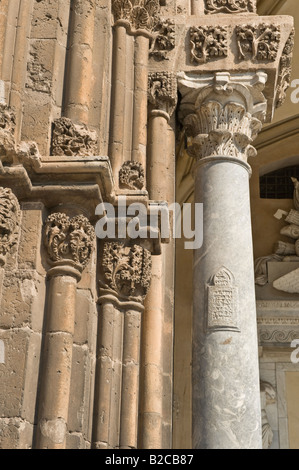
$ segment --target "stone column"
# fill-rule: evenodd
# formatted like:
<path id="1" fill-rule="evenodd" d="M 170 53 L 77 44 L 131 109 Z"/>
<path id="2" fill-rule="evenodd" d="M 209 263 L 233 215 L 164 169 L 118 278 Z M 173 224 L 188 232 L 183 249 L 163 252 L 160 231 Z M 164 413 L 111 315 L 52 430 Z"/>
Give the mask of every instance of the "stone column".
<path id="1" fill-rule="evenodd" d="M 262 92 L 267 78 L 265 72 L 251 73 L 235 77 L 226 72 L 192 79 L 181 73 L 179 87 L 182 95 L 181 114 L 189 141 L 188 153 L 196 159 L 194 171 L 195 187 L 195 203 L 203 203 L 204 218 L 203 225 L 203 246 L 194 252 L 193 279 L 193 393 L 193 448 L 220 449 L 261 448 L 261 415 L 259 389 L 258 351 L 251 224 L 249 194 L 249 179 L 251 171 L 246 159 L 257 154 L 251 144 L 261 128 L 266 114 L 267 102 Z"/>
<path id="2" fill-rule="evenodd" d="M 143 317 L 142 340 L 142 348 L 140 408 L 140 422 L 139 426 L 140 434 L 140 448 L 155 449 L 163 448 L 163 377 L 165 346 L 164 340 L 165 306 L 165 291 L 167 287 L 172 290 L 173 271 L 168 268 L 167 275 L 164 271 L 167 264 L 166 257 L 172 257 L 173 239 L 167 246 L 162 245 L 162 255 L 153 257 L 152 264 L 152 280 L 150 289 L 145 301 L 145 311 Z M 150 198 L 154 200 L 173 202 L 174 198 L 174 184 L 172 168 L 174 164 L 174 157 L 172 153 L 169 136 L 170 132 L 169 122 L 176 105 L 176 78 L 172 72 L 157 72 L 149 74 L 149 83 L 148 94 L 150 106 L 148 140 L 148 159 L 147 186 Z M 162 177 L 164 184 L 160 185 Z"/>
<path id="3" fill-rule="evenodd" d="M 111 448 L 133 449 L 137 447 L 138 417 L 140 349 L 141 316 L 144 309 L 143 302 L 149 287 L 151 275 L 151 252 L 139 245 L 124 241 L 104 242 L 102 256 L 102 269 L 99 302 L 100 307 L 99 326 L 99 339 L 98 343 L 94 421 L 93 446 L 98 449 Z"/>
<path id="4" fill-rule="evenodd" d="M 80 280 L 82 272 L 90 257 L 93 245 L 94 231 L 88 220 L 81 215 L 70 218 L 62 213 L 56 213 L 49 216 L 45 223 L 44 242 L 48 252 L 49 262 L 52 266 L 48 273 L 49 285 L 48 294 L 49 302 L 46 320 L 46 327 L 42 365 L 41 387 L 38 411 L 38 422 L 36 448 L 47 449 L 65 449 L 68 418 L 72 364 L 72 356 L 75 319 L 76 293 L 77 282 Z"/>
<path id="5" fill-rule="evenodd" d="M 68 52 L 67 58 L 68 62 L 66 77 L 66 93 L 64 105 L 64 115 L 77 123 L 77 122 L 88 124 L 89 118 L 89 109 L 91 105 L 92 97 L 92 89 L 94 81 L 93 72 L 93 51 L 95 20 L 95 1 L 73 0 L 71 3 Z"/>

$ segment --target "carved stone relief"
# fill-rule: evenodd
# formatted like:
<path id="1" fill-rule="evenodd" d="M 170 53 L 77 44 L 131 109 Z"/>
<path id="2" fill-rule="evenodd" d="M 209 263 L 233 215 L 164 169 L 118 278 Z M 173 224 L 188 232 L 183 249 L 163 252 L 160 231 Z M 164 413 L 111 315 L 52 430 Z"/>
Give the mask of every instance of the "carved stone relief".
<path id="1" fill-rule="evenodd" d="M 20 214 L 20 209 L 18 201 L 16 197 L 9 188 L 0 188 L 0 265 L 4 265 L 6 255 L 12 247 L 16 242 L 15 232 L 19 224 Z"/>
<path id="2" fill-rule="evenodd" d="M 168 60 L 168 52 L 175 48 L 175 23 L 169 19 L 159 21 L 154 29 L 153 34 L 153 38 L 151 44 L 150 50 L 149 51 L 149 55 L 155 57 L 156 59 L 163 60 L 163 59 Z"/>
<path id="3" fill-rule="evenodd" d="M 1 161 L 4 162 L 11 161 L 15 152 L 15 126 L 16 124 L 14 111 L 8 106 L 6 104 L 0 103 L 0 143 Z"/>
<path id="4" fill-rule="evenodd" d="M 221 58 L 226 57 L 228 53 L 227 32 L 227 28 L 222 27 L 218 26 L 212 26 L 208 27 L 191 27 L 190 30 L 191 58 L 191 62 L 194 62 L 198 64 L 202 64 L 207 62 L 213 59 L 217 59 Z"/>
<path id="5" fill-rule="evenodd" d="M 155 72 L 149 74 L 148 87 L 148 95 L 149 101 L 155 109 L 160 109 L 166 111 L 170 115 L 172 114 L 175 108 L 177 101 L 177 81 L 175 75 L 171 72 Z"/>
<path id="6" fill-rule="evenodd" d="M 239 59 L 242 60 L 249 59 L 261 61 L 273 61 L 276 59 L 280 41 L 280 27 L 275 25 L 263 23 L 257 26 L 247 25 L 237 26 L 236 30 L 238 50 L 239 50 Z"/>
<path id="7" fill-rule="evenodd" d="M 106 242 L 104 243 L 102 264 L 105 282 L 100 285 L 114 292 L 119 297 L 139 301 L 144 299 L 150 286 L 151 276 L 151 253 L 146 249 L 136 244 L 128 246 L 123 242 L 115 241 L 117 242 Z"/>
<path id="8" fill-rule="evenodd" d="M 283 50 L 282 56 L 280 60 L 280 64 L 278 76 L 278 81 L 276 93 L 276 107 L 280 107 L 284 102 L 286 98 L 286 92 L 290 85 L 292 68 L 292 59 L 293 55 L 294 43 L 295 30 L 293 29 L 287 41 Z"/>
<path id="9" fill-rule="evenodd" d="M 271 384 L 262 380 L 260 383 L 261 411 L 262 423 L 262 433 L 263 449 L 269 449 L 272 443 L 273 439 L 273 432 L 268 419 L 267 412 L 267 406 L 268 406 L 276 401 L 276 392 Z"/>
<path id="10" fill-rule="evenodd" d="M 126 161 L 122 166 L 119 172 L 119 182 L 120 188 L 125 188 L 131 190 L 140 190 L 144 187 L 145 179 L 145 175 L 144 170 L 141 163 L 133 161 Z"/>
<path id="11" fill-rule="evenodd" d="M 238 330 L 238 289 L 235 285 L 233 274 L 227 268 L 221 268 L 213 277 L 209 286 L 208 287 L 208 305 L 207 328 L 210 329 L 227 329 Z"/>
<path id="12" fill-rule="evenodd" d="M 255 0 L 205 0 L 205 14 L 230 13 L 239 13 L 250 12 L 252 13 L 256 11 L 256 4 Z"/>
<path id="13" fill-rule="evenodd" d="M 85 267 L 89 260 L 91 255 L 95 236 L 94 229 L 86 217 L 79 215 L 72 218 L 63 213 L 52 213 L 47 219 L 44 226 L 44 242 L 49 258 L 52 263 L 59 263 L 71 261 L 81 269 Z"/>
<path id="14" fill-rule="evenodd" d="M 52 145 L 51 154 L 57 156 L 86 156 L 97 155 L 98 151 L 97 144 L 97 133 L 88 129 L 86 125 L 80 124 L 82 125 L 74 124 L 69 118 L 63 117 L 55 120 L 53 124 Z"/>
<path id="15" fill-rule="evenodd" d="M 285 216 L 285 222 L 289 225 L 287 225 L 281 229 L 280 234 L 290 238 L 291 242 L 278 241 L 275 245 L 273 254 L 259 258 L 255 262 L 255 281 L 257 285 L 262 286 L 266 285 L 268 282 L 268 275 L 267 264 L 269 261 L 286 262 L 299 262 L 299 182 L 296 178 L 292 178 L 294 186 L 294 195 L 293 200 L 295 209 L 290 210 L 289 213 L 282 211 Z M 299 269 L 294 269 L 294 270 L 277 279 L 273 283 L 273 287 L 279 290 L 290 293 L 299 293 Z"/>

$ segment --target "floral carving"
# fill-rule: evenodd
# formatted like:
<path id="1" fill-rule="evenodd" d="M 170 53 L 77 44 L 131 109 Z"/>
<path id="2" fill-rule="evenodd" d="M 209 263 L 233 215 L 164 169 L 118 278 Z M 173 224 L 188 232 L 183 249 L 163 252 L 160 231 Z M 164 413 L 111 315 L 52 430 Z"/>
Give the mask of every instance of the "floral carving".
<path id="1" fill-rule="evenodd" d="M 172 114 L 175 108 L 177 101 L 177 81 L 175 75 L 171 72 L 155 72 L 149 74 L 148 85 L 148 95 L 149 101 L 153 106 L 155 108 L 164 110 L 170 115 Z"/>
<path id="2" fill-rule="evenodd" d="M 57 156 L 85 156 L 96 155 L 98 151 L 97 146 L 97 135 L 95 131 L 90 131 L 86 125 L 76 125 L 69 118 L 61 117 L 63 118 L 56 119 L 53 124 L 52 145 L 51 154 Z"/>
<path id="3" fill-rule="evenodd" d="M 236 30 L 239 53 L 239 60 L 246 60 L 246 58 L 254 59 L 260 61 L 273 61 L 276 59 L 280 41 L 280 27 L 275 25 L 263 23 L 257 26 L 247 25 L 237 26 Z"/>
<path id="4" fill-rule="evenodd" d="M 201 158 L 221 155 L 239 158 L 246 161 L 248 157 L 256 155 L 256 150 L 251 144 L 261 129 L 262 125 L 261 121 L 247 113 L 243 105 L 233 102 L 229 102 L 224 105 L 216 101 L 209 101 L 201 105 L 197 113 L 187 115 L 184 121 L 184 125 L 187 136 L 192 138 L 192 145 L 188 147 L 188 151 L 189 155 L 197 158 Z"/>
<path id="5" fill-rule="evenodd" d="M 18 201 L 16 197 L 9 188 L 0 188 L 0 254 L 1 264 L 4 264 L 4 258 L 16 241 L 15 238 L 15 231 L 19 224 L 20 213 L 20 209 Z"/>
<path id="6" fill-rule="evenodd" d="M 149 54 L 154 57 L 160 60 L 164 59 L 168 60 L 167 53 L 175 48 L 175 25 L 173 21 L 168 19 L 159 22 L 156 26 L 153 33 L 153 38 L 150 49 Z"/>
<path id="7" fill-rule="evenodd" d="M 150 286 L 151 276 L 151 253 L 146 249 L 136 244 L 127 247 L 124 242 L 105 242 L 103 250 L 103 259 L 102 264 L 106 285 L 110 289 L 122 297 L 138 299 L 144 299 Z"/>
<path id="8" fill-rule="evenodd" d="M 55 263 L 65 261 L 71 261 L 83 268 L 89 260 L 92 251 L 94 238 L 95 238 L 94 230 L 87 218 L 81 215 L 71 218 L 63 213 L 53 213 L 46 219 L 44 230 L 44 243 L 47 249 L 49 257 L 52 263 Z"/>
<path id="9" fill-rule="evenodd" d="M 294 43 L 295 30 L 293 29 L 285 45 L 280 62 L 278 77 L 278 81 L 276 95 L 276 107 L 280 107 L 284 102 L 286 98 L 286 92 L 290 85 L 292 68 L 292 59 L 293 55 Z"/>
<path id="10" fill-rule="evenodd" d="M 255 0 L 205 0 L 206 9 L 205 7 L 205 13 L 209 14 L 226 13 L 236 13 L 251 12 L 255 12 L 256 10 Z"/>
<path id="11" fill-rule="evenodd" d="M 119 183 L 121 188 L 125 188 L 131 190 L 140 190 L 144 187 L 145 177 L 144 170 L 141 163 L 132 161 L 126 161 L 122 166 L 119 172 Z"/>
<path id="12" fill-rule="evenodd" d="M 152 31 L 158 22 L 158 14 L 160 10 L 160 4 L 159 0 L 112 0 L 112 10 L 115 17 L 115 21 L 120 20 L 127 20 L 134 29 L 143 29 L 147 30 Z"/>
<path id="13" fill-rule="evenodd" d="M 14 111 L 8 106 L 6 104 L 0 103 L 0 144 L 1 160 L 2 162 L 7 161 L 11 162 L 12 159 L 15 154 L 15 127 L 16 123 Z"/>
<path id="14" fill-rule="evenodd" d="M 199 64 L 205 63 L 213 59 L 216 59 L 226 57 L 228 53 L 227 38 L 227 29 L 219 26 L 217 27 L 212 26 L 208 27 L 191 27 L 190 30 L 191 56 L 191 62 L 195 62 Z"/>

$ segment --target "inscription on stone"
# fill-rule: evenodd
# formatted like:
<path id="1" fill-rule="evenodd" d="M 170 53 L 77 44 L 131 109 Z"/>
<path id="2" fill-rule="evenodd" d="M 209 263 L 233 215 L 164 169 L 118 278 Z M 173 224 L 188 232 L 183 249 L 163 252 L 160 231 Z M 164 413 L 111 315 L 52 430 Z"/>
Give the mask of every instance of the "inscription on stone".
<path id="1" fill-rule="evenodd" d="M 208 304 L 207 327 L 209 329 L 217 329 L 234 330 L 239 331 L 238 318 L 238 289 L 234 284 L 234 278 L 232 273 L 226 268 L 221 268 L 212 279 L 211 283 L 208 287 Z"/>

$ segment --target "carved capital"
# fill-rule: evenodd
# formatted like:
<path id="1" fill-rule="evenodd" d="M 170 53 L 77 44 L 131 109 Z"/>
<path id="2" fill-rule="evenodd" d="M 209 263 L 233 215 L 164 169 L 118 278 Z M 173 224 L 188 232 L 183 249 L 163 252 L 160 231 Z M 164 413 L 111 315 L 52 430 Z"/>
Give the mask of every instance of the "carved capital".
<path id="1" fill-rule="evenodd" d="M 114 15 L 115 22 L 120 20 L 128 22 L 132 30 L 146 30 L 150 32 L 153 30 L 159 21 L 158 15 L 160 11 L 160 0 L 112 0 L 112 11 Z"/>
<path id="2" fill-rule="evenodd" d="M 256 13 L 256 0 L 205 0 L 205 13 L 208 14 L 226 13 L 231 14 L 237 14 L 249 12 L 250 13 Z"/>
<path id="3" fill-rule="evenodd" d="M 262 92 L 267 78 L 266 74 L 260 73 L 233 77 L 228 73 L 217 73 L 212 77 L 190 78 L 182 73 L 179 79 L 179 86 L 182 96 L 180 112 L 180 117 L 183 123 L 188 140 L 188 153 L 193 157 L 200 159 L 207 157 L 231 157 L 247 162 L 248 157 L 256 155 L 256 151 L 252 145 L 253 140 L 257 137 L 265 117 L 267 103 Z"/>
<path id="4" fill-rule="evenodd" d="M 162 110 L 171 116 L 175 109 L 177 101 L 177 80 L 175 74 L 171 72 L 155 72 L 149 74 L 148 87 L 148 97 L 149 101 L 154 109 Z"/>
<path id="5" fill-rule="evenodd" d="M 139 302 L 143 301 L 150 287 L 151 275 L 151 255 L 150 251 L 136 244 L 128 245 L 124 242 L 116 241 L 114 242 L 105 242 L 103 249 L 102 266 L 103 270 L 104 282 L 101 282 L 101 287 L 109 291 L 120 299 L 126 301 L 131 300 Z"/>
<path id="6" fill-rule="evenodd" d="M 98 154 L 97 143 L 97 133 L 88 129 L 86 125 L 80 124 L 81 125 L 75 124 L 68 118 L 62 117 L 57 119 L 53 122 L 52 145 L 51 154 L 57 156 L 89 156 Z"/>
<path id="7" fill-rule="evenodd" d="M 20 213 L 20 209 L 18 201 L 16 197 L 9 188 L 0 188 L 0 265 L 4 265 L 5 261 L 5 257 L 12 247 L 16 242 L 16 230 L 19 225 Z"/>
<path id="8" fill-rule="evenodd" d="M 144 186 L 145 179 L 145 175 L 144 170 L 141 163 L 133 161 L 126 161 L 122 166 L 119 172 L 119 184 L 121 188 L 132 190 L 141 190 Z"/>
<path id="9" fill-rule="evenodd" d="M 95 235 L 94 229 L 86 217 L 79 215 L 72 218 L 63 213 L 52 213 L 47 219 L 44 225 L 44 242 L 48 255 L 50 263 L 56 265 L 60 265 L 69 264 L 73 266 L 81 272 L 89 261 L 92 252 Z"/>

